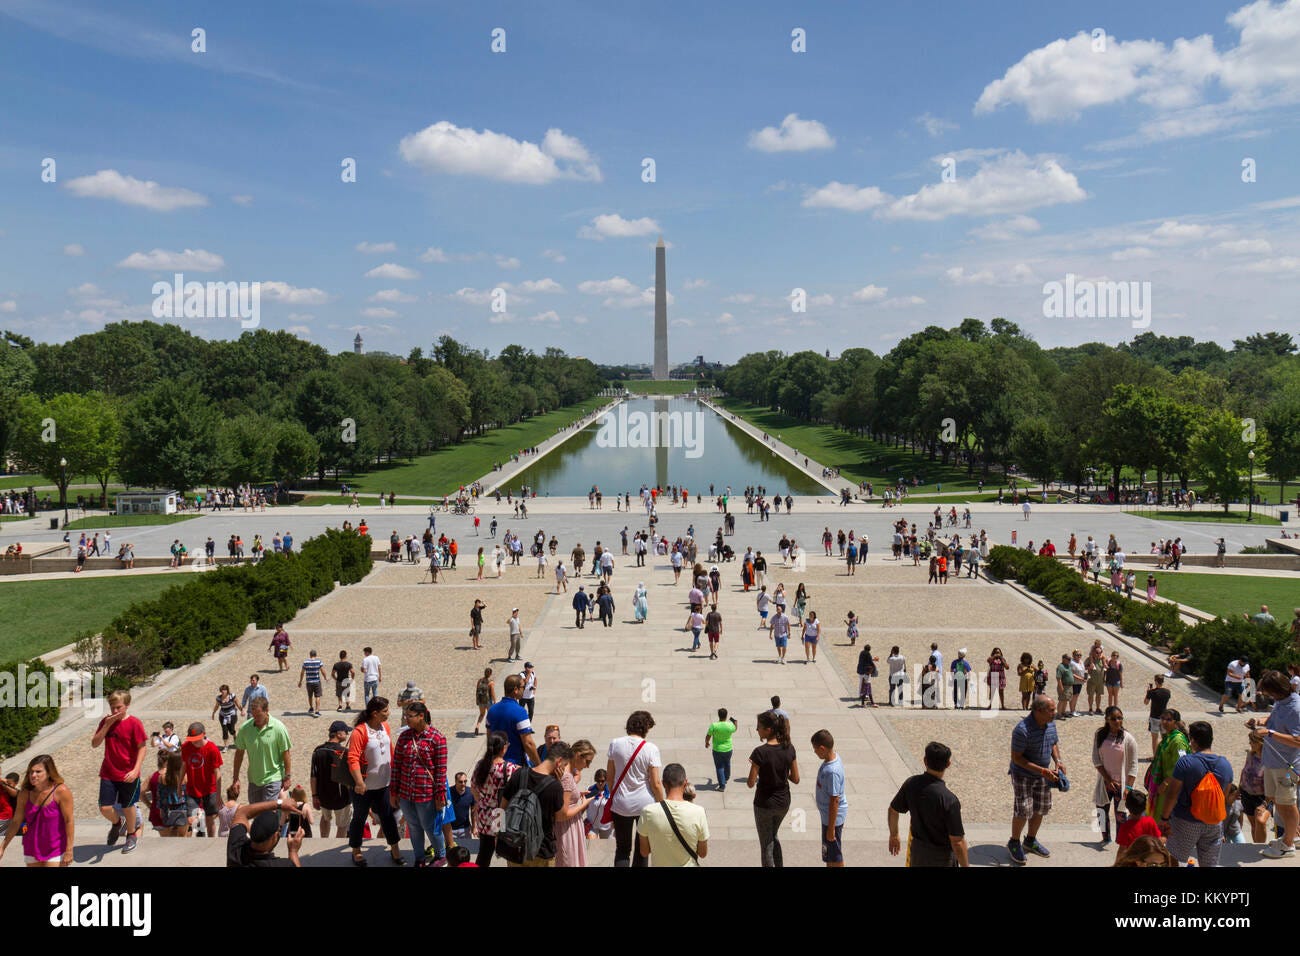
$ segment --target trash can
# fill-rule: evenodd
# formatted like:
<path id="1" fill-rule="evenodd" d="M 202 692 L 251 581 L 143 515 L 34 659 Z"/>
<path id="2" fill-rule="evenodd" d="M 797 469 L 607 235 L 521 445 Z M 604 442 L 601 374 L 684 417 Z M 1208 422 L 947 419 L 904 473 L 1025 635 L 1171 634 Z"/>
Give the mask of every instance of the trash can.
<path id="1" fill-rule="evenodd" d="M 1289 511 L 1284 509 L 1279 510 L 1279 518 L 1282 523 L 1287 523 L 1289 520 Z"/>
<path id="2" fill-rule="evenodd" d="M 59 518 L 50 518 L 50 530 L 58 530 L 59 526 Z"/>

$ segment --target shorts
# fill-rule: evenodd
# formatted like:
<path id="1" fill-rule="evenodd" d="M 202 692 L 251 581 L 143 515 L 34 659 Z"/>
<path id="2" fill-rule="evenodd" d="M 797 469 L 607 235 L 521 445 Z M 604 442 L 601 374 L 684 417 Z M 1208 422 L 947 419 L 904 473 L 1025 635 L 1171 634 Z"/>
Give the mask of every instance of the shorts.
<path id="1" fill-rule="evenodd" d="M 318 697 L 322 696 L 322 686 L 320 682 L 306 682 L 306 690 L 308 695 Z"/>
<path id="2" fill-rule="evenodd" d="M 805 636 L 803 639 L 803 643 L 811 645 L 817 645 L 818 641 L 818 636 Z"/>
<path id="3" fill-rule="evenodd" d="M 99 806 L 104 807 L 116 806 L 125 809 L 133 806 L 138 802 L 140 794 L 140 778 L 132 782 L 122 782 L 100 779 Z"/>
<path id="4" fill-rule="evenodd" d="M 774 637 L 775 646 L 778 648 L 786 648 L 788 645 L 788 638 L 784 636 Z"/>
<path id="5" fill-rule="evenodd" d="M 1148 729 L 1149 733 L 1157 735 L 1163 735 L 1161 724 L 1161 719 L 1158 717 L 1153 717 L 1148 719 Z"/>
<path id="6" fill-rule="evenodd" d="M 766 610 L 759 611 L 761 620 L 765 622 L 767 620 L 769 612 Z"/>
<path id="7" fill-rule="evenodd" d="M 1012 774 L 1014 795 L 1013 814 L 1014 819 L 1027 819 L 1036 815 L 1044 815 L 1050 811 L 1052 806 L 1052 789 L 1046 777 L 1026 777 Z"/>
<path id="8" fill-rule="evenodd" d="M 1297 805 L 1297 790 L 1296 775 L 1288 768 L 1264 768 L 1263 773 L 1266 798 L 1272 800 L 1276 806 L 1288 806 L 1293 807 Z"/>
<path id="9" fill-rule="evenodd" d="M 329 826 L 331 820 L 336 821 L 339 834 L 348 828 L 352 817 L 352 807 L 350 803 L 341 808 L 333 810 L 323 807 L 320 812 L 320 823 L 322 827 Z"/>
<path id="10" fill-rule="evenodd" d="M 1224 696 L 1229 696 L 1234 700 L 1238 700 L 1241 696 L 1243 689 L 1243 683 L 1239 682 L 1225 681 L 1224 688 Z"/>
<path id="11" fill-rule="evenodd" d="M 160 828 L 176 828 L 187 827 L 189 823 L 189 814 L 185 808 L 179 808 L 166 811 L 160 815 L 162 822 Z"/>
<path id="12" fill-rule="evenodd" d="M 217 816 L 221 808 L 221 800 L 215 791 L 199 798 L 187 795 L 186 799 L 187 809 L 190 815 L 194 815 L 201 810 L 204 816 Z"/>
<path id="13" fill-rule="evenodd" d="M 821 851 L 823 863 L 840 863 L 844 862 L 842 846 L 842 835 L 843 825 L 836 825 L 835 830 L 835 841 L 826 840 L 826 828 L 824 824 L 821 828 Z"/>
<path id="14" fill-rule="evenodd" d="M 283 660 L 288 658 L 288 648 L 278 647 L 274 651 L 274 655 L 277 660 Z"/>
<path id="15" fill-rule="evenodd" d="M 1259 808 L 1265 806 L 1266 802 L 1265 796 L 1261 794 L 1254 794 L 1241 790 L 1239 794 L 1243 810 L 1246 815 L 1253 817 Z"/>

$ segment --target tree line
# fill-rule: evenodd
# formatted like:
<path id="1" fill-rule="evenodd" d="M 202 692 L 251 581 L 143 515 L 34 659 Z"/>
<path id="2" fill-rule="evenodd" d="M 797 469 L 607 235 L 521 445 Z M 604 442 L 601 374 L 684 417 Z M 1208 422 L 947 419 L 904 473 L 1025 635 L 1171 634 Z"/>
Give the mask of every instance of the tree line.
<path id="1" fill-rule="evenodd" d="M 883 356 L 855 347 L 832 359 L 814 351 L 750 353 L 724 375 L 723 386 L 730 395 L 810 422 L 831 424 L 897 446 L 908 446 L 934 460 L 965 462 L 969 474 L 1013 467 L 1039 481 L 1082 485 L 1095 479 L 1118 490 L 1124 469 L 1153 476 L 1161 495 L 1171 481 L 1185 488 L 1194 477 L 1206 483 L 1206 493 L 1225 502 L 1246 498 L 1248 470 L 1265 471 L 1284 486 L 1300 475 L 1300 357 L 1290 335 L 1271 331 L 1234 341 L 1231 350 L 1187 336 L 1161 336 L 1147 331 L 1117 346 L 1100 343 L 1043 349 L 1011 321 L 997 317 L 989 324 L 968 317 L 952 330 L 932 326 L 906 337 Z"/>
<path id="2" fill-rule="evenodd" d="M 93 476 L 105 493 L 113 475 L 130 485 L 186 490 L 211 484 L 225 485 L 357 471 L 389 460 L 408 459 L 476 434 L 589 398 L 606 384 L 594 364 L 549 347 L 541 355 L 512 344 L 493 357 L 443 335 L 428 353 L 416 347 L 404 358 L 383 352 L 332 354 L 285 331 L 252 330 L 233 340 L 205 340 L 173 324 L 124 321 L 56 345 L 5 332 L 0 347 L 0 458 L 43 475 L 63 491 L 74 476 Z"/>

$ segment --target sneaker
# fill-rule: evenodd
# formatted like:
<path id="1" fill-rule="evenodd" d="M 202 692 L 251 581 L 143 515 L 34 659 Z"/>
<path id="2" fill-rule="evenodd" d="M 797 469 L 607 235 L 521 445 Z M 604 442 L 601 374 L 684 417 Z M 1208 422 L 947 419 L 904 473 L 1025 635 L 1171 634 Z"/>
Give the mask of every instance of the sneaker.
<path id="1" fill-rule="evenodd" d="M 129 853 L 135 850 L 137 845 L 137 837 L 134 833 L 127 836 L 124 848 L 123 853 Z"/>
<path id="2" fill-rule="evenodd" d="M 1261 851 L 1261 855 L 1267 858 L 1272 859 L 1294 858 L 1296 854 L 1295 846 L 1284 844 L 1281 840 L 1274 840 L 1265 848 Z"/>
<path id="3" fill-rule="evenodd" d="M 1022 866 L 1026 864 L 1026 856 L 1023 848 L 1019 841 L 1013 839 L 1008 842 L 1007 846 L 1012 864 L 1018 866 Z"/>
<path id="4" fill-rule="evenodd" d="M 115 845 L 119 839 L 124 825 L 124 818 L 120 817 L 111 825 L 107 840 L 107 844 L 111 846 Z"/>
<path id="5" fill-rule="evenodd" d="M 1049 850 L 1044 846 L 1034 837 L 1027 837 L 1024 841 L 1024 849 L 1035 854 L 1045 858 L 1050 858 L 1051 854 Z"/>

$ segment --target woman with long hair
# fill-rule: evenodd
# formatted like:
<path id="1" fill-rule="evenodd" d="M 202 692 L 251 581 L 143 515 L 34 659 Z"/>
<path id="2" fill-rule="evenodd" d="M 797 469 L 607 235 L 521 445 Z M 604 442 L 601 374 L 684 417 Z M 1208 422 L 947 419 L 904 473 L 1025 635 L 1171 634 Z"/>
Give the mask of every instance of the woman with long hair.
<path id="1" fill-rule="evenodd" d="M 475 699 L 475 704 L 479 708 L 479 712 L 474 731 L 476 737 L 480 732 L 480 727 L 487 711 L 496 702 L 494 682 L 492 678 L 493 672 L 492 667 L 486 667 L 483 676 L 476 682 Z"/>
<path id="2" fill-rule="evenodd" d="M 385 697 L 372 697 L 358 716 L 348 744 L 347 762 L 354 783 L 352 801 L 353 814 L 348 835 L 354 865 L 361 867 L 368 865 L 361 851 L 363 831 L 371 810 L 377 815 L 393 863 L 400 866 L 405 863 L 399 847 L 400 836 L 390 799 L 389 787 L 392 780 L 392 759 L 394 739 L 388 723 L 389 703 Z"/>
<path id="3" fill-rule="evenodd" d="M 1114 867 L 1155 867 L 1172 868 L 1180 865 L 1160 839 L 1150 836 L 1137 837 L 1117 858 Z"/>
<path id="4" fill-rule="evenodd" d="M 239 700 L 235 698 L 227 684 L 222 684 L 216 697 L 212 714 L 213 719 L 219 716 L 219 720 L 222 730 L 222 740 L 223 746 L 233 747 L 237 728 L 237 717 L 243 713 L 243 708 Z"/>
<path id="5" fill-rule="evenodd" d="M 0 859 L 12 840 L 21 833 L 24 859 L 28 867 L 67 866 L 73 862 L 74 832 L 74 806 L 72 793 L 59 773 L 51 756 L 43 753 L 30 761 L 18 795 L 13 817 L 10 821 L 0 848 Z"/>
<path id="6" fill-rule="evenodd" d="M 1093 646 L 1084 662 L 1086 678 L 1087 706 L 1089 715 L 1102 712 L 1102 698 L 1105 687 L 1106 667 L 1106 659 L 1099 641 Z M 1110 701 L 1110 705 L 1117 705 L 1117 701 Z"/>
<path id="7" fill-rule="evenodd" d="M 1008 663 L 1000 648 L 995 647 L 987 659 L 988 671 L 986 677 L 990 698 L 988 709 L 994 708 L 992 698 L 995 690 L 998 697 L 998 705 L 1000 710 L 1006 710 L 1005 700 L 1006 676 L 1008 668 Z"/>
<path id="8" fill-rule="evenodd" d="M 802 582 L 797 585 L 794 601 L 793 609 L 797 624 L 802 626 L 805 616 L 808 599 L 808 595 L 805 586 Z"/>
<path id="9" fill-rule="evenodd" d="M 570 746 L 572 752 L 568 769 L 559 777 L 563 788 L 565 801 L 562 819 L 555 822 L 554 835 L 556 846 L 555 867 L 586 867 L 586 837 L 585 818 L 587 810 L 596 796 L 584 793 L 580 786 L 581 773 L 589 767 L 595 758 L 596 750 L 589 740 L 581 739 Z"/>
<path id="10" fill-rule="evenodd" d="M 186 763 L 178 752 L 165 755 L 163 763 L 163 773 L 158 785 L 157 794 L 161 824 L 160 835 L 166 837 L 188 837 L 189 824 L 185 789 Z"/>
<path id="11" fill-rule="evenodd" d="M 791 744 L 788 720 L 767 710 L 756 717 L 756 730 L 763 743 L 751 752 L 747 787 L 756 790 L 753 808 L 760 846 L 762 867 L 783 868 L 783 857 L 779 837 L 780 828 L 790 806 L 790 783 L 798 784 L 800 779 L 795 750 Z"/>
<path id="12" fill-rule="evenodd" d="M 1123 686 L 1123 666 L 1120 660 L 1118 650 L 1114 650 L 1104 666 L 1104 674 L 1105 686 L 1108 697 L 1108 709 L 1118 707 L 1119 693 Z"/>
<path id="13" fill-rule="evenodd" d="M 1028 652 L 1023 652 L 1016 670 L 1019 681 L 1019 689 L 1021 696 L 1021 710 L 1029 709 L 1035 686 L 1035 671 L 1032 654 Z"/>
<path id="14" fill-rule="evenodd" d="M 1098 774 L 1094 792 L 1094 803 L 1097 813 L 1097 820 L 1102 832 L 1102 845 L 1111 843 L 1110 808 L 1114 807 L 1117 828 L 1125 818 L 1124 796 L 1128 788 L 1132 788 L 1136 780 L 1138 757 L 1136 738 L 1124 727 L 1122 710 L 1117 706 L 1110 706 L 1104 711 L 1105 724 L 1095 732 L 1092 751 L 1092 760 Z"/>
<path id="15" fill-rule="evenodd" d="M 1148 780 L 1145 787 L 1150 796 L 1152 806 L 1151 815 L 1158 821 L 1169 815 L 1162 812 L 1168 808 L 1166 796 L 1174 768 L 1179 758 L 1190 752 L 1191 748 L 1185 727 L 1177 710 L 1166 709 L 1161 716 L 1162 738 L 1157 748 L 1156 754 L 1148 773 Z"/>
<path id="16" fill-rule="evenodd" d="M 606 770 L 611 789 L 610 803 L 616 842 L 614 867 L 646 867 L 649 861 L 641 853 L 636 827 L 641 810 L 665 797 L 660 778 L 662 763 L 659 748 L 647 739 L 649 731 L 656 725 L 652 715 L 646 711 L 634 711 L 625 723 L 625 736 L 614 739 L 609 746 Z"/>
<path id="17" fill-rule="evenodd" d="M 805 662 L 816 662 L 817 649 L 820 633 L 820 624 L 815 611 L 811 611 L 803 625 L 802 641 L 805 652 Z"/>
<path id="18" fill-rule="evenodd" d="M 487 735 L 485 755 L 476 763 L 471 775 L 471 791 L 474 796 L 474 803 L 471 809 L 471 822 L 472 834 L 480 841 L 476 862 L 477 867 L 490 867 L 495 850 L 497 835 L 500 831 L 503 811 L 500 806 L 500 792 L 519 767 L 504 758 L 509 742 L 505 733 L 492 732 Z"/>

